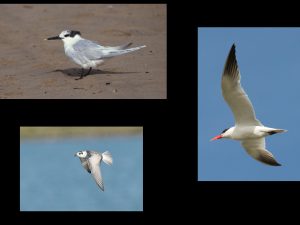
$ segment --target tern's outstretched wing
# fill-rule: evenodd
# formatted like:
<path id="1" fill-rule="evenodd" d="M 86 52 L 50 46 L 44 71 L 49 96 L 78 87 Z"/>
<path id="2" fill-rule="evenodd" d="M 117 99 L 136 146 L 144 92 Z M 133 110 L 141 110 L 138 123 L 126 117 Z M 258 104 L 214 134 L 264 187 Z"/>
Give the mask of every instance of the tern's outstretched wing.
<path id="1" fill-rule="evenodd" d="M 243 89 L 240 83 L 241 78 L 240 73 L 237 62 L 235 52 L 235 45 L 233 44 L 226 61 L 222 77 L 222 93 L 225 100 L 231 109 L 234 115 L 236 125 L 262 125 L 259 120 L 256 119 L 255 112 L 251 103 L 247 95 Z"/>
<path id="2" fill-rule="evenodd" d="M 102 191 L 104 191 L 104 185 L 101 173 L 100 167 L 100 163 L 102 156 L 98 154 L 94 154 L 88 159 L 89 169 L 91 170 L 91 174 L 92 174 L 95 181 Z"/>
<path id="3" fill-rule="evenodd" d="M 265 149 L 265 138 L 259 138 L 257 139 L 251 139 L 245 140 L 241 142 L 242 146 L 246 149 L 247 153 L 254 158 L 259 161 L 272 166 L 281 166 L 275 159 L 271 152 Z"/>

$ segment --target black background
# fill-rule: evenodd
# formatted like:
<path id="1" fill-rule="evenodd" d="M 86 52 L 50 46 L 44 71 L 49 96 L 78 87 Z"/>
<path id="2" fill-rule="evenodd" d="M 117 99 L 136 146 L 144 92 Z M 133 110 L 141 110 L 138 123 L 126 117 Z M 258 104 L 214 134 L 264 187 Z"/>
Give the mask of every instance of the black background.
<path id="1" fill-rule="evenodd" d="M 170 223 L 182 221 L 187 224 L 194 223 L 211 223 L 219 220 L 223 222 L 270 222 L 274 220 L 278 222 L 282 219 L 286 222 L 299 214 L 299 201 L 300 191 L 299 182 L 197 182 L 197 28 L 203 26 L 300 26 L 300 20 L 299 7 L 288 4 L 283 5 L 278 3 L 266 4 L 251 2 L 241 2 L 237 3 L 224 1 L 222 5 L 218 1 L 200 2 L 193 1 L 150 1 L 154 3 L 167 3 L 167 100 L 18 100 L 0 100 L 1 131 L 2 143 L 1 154 L 4 159 L 1 164 L 3 177 L 1 188 L 2 196 L 2 215 L 6 215 L 11 222 L 19 224 L 70 223 L 80 223 L 93 222 L 99 224 L 121 224 Z M 133 126 L 138 125 L 144 127 L 144 212 L 19 212 L 19 153 L 20 143 L 19 130 L 20 126 Z M 100 1 L 107 3 L 112 1 Z"/>

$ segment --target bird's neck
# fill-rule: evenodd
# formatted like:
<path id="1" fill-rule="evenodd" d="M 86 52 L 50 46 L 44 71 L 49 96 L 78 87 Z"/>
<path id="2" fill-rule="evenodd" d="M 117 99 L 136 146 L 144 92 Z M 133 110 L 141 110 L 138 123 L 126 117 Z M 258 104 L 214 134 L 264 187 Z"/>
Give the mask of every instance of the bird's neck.
<path id="1" fill-rule="evenodd" d="M 65 49 L 66 48 L 68 48 L 72 46 L 79 41 L 83 39 L 80 35 L 75 35 L 73 38 L 63 39 Z"/>

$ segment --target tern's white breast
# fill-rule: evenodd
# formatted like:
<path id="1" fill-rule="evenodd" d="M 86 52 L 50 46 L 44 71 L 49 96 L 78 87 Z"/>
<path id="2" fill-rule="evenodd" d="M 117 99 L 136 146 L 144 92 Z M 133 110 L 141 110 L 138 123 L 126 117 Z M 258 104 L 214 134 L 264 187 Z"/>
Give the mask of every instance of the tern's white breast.
<path id="1" fill-rule="evenodd" d="M 232 134 L 231 138 L 237 140 L 251 139 L 264 137 L 268 134 L 267 133 L 263 131 L 265 130 L 261 128 L 264 128 L 260 126 L 236 126 L 234 131 Z"/>

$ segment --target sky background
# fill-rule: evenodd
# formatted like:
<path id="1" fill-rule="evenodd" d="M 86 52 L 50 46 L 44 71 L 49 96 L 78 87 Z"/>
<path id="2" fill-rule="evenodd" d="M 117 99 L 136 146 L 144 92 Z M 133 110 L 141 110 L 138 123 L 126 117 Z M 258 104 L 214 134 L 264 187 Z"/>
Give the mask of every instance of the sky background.
<path id="1" fill-rule="evenodd" d="M 97 137 L 85 138 L 57 138 L 45 139 L 21 140 L 20 159 L 20 210 L 23 211 L 143 211 L 143 139 L 142 135 L 137 135 L 133 136 L 114 136 L 102 138 Z M 84 149 L 94 150 L 99 152 L 103 152 L 107 150 L 112 154 L 113 160 L 113 165 L 109 166 L 102 162 L 101 167 L 105 190 L 103 193 L 93 179 L 93 178 L 82 166 L 78 157 L 74 157 L 75 152 Z"/>
<path id="2" fill-rule="evenodd" d="M 203 181 L 300 181 L 300 176 L 299 119 L 300 115 L 300 28 L 198 28 L 198 180 Z M 251 158 L 241 146 L 238 141 L 223 139 L 210 142 L 211 138 L 219 134 L 226 128 L 234 126 L 234 118 L 221 93 L 221 78 L 226 58 L 233 43 L 236 43 L 236 54 L 241 76 L 241 82 L 244 89 L 247 93 L 255 109 L 257 118 L 266 126 L 277 128 L 288 129 L 287 133 L 273 135 L 266 138 L 266 146 L 283 166 L 279 167 L 267 166 Z"/>

